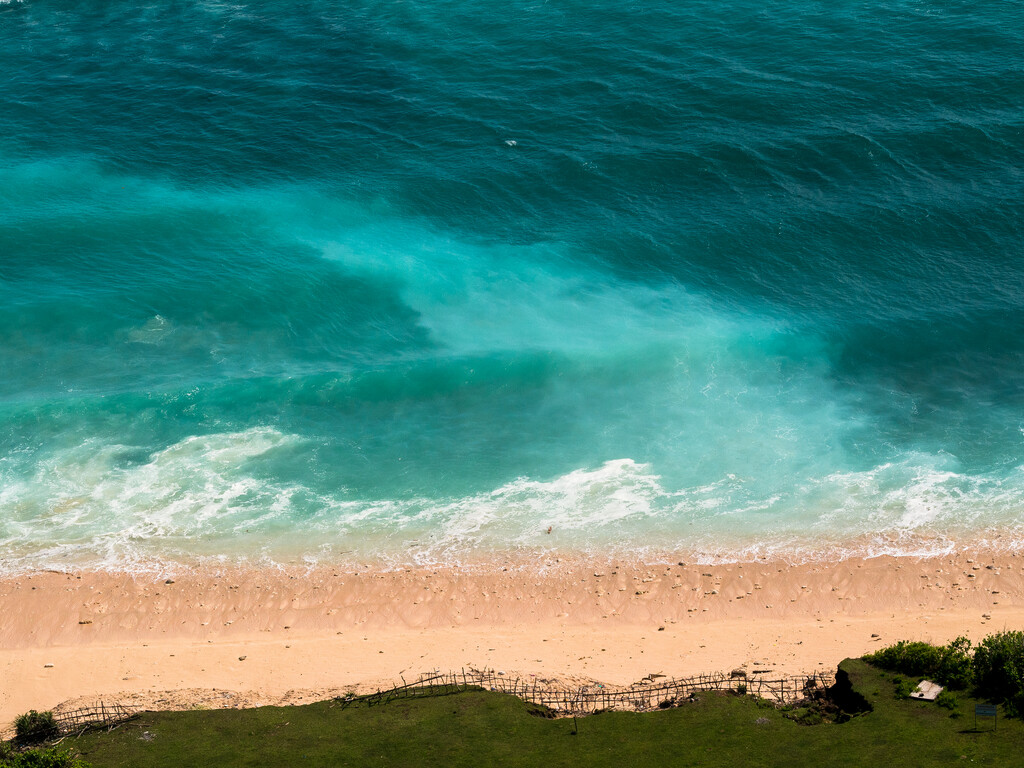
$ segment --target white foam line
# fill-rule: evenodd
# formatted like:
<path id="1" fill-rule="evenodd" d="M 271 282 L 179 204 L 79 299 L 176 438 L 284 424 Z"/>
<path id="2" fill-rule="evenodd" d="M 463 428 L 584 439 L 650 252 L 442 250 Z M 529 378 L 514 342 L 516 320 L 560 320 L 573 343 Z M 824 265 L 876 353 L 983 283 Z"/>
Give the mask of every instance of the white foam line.
<path id="1" fill-rule="evenodd" d="M 918 455 L 860 472 L 833 473 L 786 497 L 773 493 L 760 500 L 746 495 L 744 482 L 733 474 L 691 489 L 669 490 L 649 466 L 624 457 L 592 469 L 579 469 L 548 481 L 520 478 L 487 493 L 442 501 L 427 499 L 366 501 L 320 496 L 301 486 L 275 484 L 246 474 L 244 464 L 280 446 L 299 444 L 300 439 L 264 427 L 238 432 L 190 437 L 153 454 L 145 465 L 117 467 L 125 446 L 98 446 L 90 440 L 40 464 L 36 483 L 11 483 L 0 489 L 0 545 L 5 553 L 0 571 L 75 567 L 154 572 L 176 561 L 205 556 L 229 563 L 258 557 L 262 563 L 330 560 L 345 553 L 396 563 L 452 564 L 525 552 L 577 552 L 588 556 L 659 557 L 662 552 L 684 552 L 698 563 L 773 558 L 808 560 L 894 555 L 919 556 L 944 554 L 989 540 L 1003 548 L 1023 542 L 1024 474 L 1001 478 L 967 476 L 948 467 L 947 457 Z M 312 508 L 295 509 L 297 496 Z M 43 511 L 26 515 L 33 503 Z"/>

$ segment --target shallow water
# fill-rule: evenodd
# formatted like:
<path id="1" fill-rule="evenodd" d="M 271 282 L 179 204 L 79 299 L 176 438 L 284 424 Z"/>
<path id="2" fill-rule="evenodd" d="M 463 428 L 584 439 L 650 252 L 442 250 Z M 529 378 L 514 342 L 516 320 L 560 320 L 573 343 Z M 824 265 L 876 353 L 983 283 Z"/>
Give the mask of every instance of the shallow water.
<path id="1" fill-rule="evenodd" d="M 0 567 L 139 566 L 191 557 L 293 561 L 347 556 L 452 563 L 491 552 L 680 550 L 722 557 L 914 553 L 1019 541 L 1024 503 L 1024 67 L 1024 12 L 1018 3 L 884 2 L 832 9 L 809 3 L 479 3 L 80 3 L 28 0 L 0 5 L 0 398 Z"/>

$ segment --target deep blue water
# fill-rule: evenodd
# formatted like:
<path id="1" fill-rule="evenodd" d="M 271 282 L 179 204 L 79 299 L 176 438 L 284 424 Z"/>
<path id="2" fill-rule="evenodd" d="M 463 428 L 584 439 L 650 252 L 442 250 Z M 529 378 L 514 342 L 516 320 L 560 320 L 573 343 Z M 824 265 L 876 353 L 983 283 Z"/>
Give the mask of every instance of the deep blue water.
<path id="1" fill-rule="evenodd" d="M 905 553 L 1024 542 L 1024 6 L 1016 2 L 610 2 L 158 2 L 24 0 L 0 5 L 0 570 L 91 565 L 130 568 L 201 556 L 286 561 L 347 557 L 443 562 L 544 549 L 721 556 Z"/>

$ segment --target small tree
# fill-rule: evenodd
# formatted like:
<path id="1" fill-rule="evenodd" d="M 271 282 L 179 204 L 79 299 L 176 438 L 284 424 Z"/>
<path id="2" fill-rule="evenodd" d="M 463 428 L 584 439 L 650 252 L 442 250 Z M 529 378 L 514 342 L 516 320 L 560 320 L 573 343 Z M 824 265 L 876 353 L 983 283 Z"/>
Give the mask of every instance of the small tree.
<path id="1" fill-rule="evenodd" d="M 59 728 L 51 711 L 38 712 L 34 709 L 16 718 L 15 723 L 16 739 L 19 744 L 35 744 L 56 738 L 59 734 Z"/>
<path id="2" fill-rule="evenodd" d="M 980 694 L 993 700 L 1005 703 L 1009 712 L 1016 715 L 1024 715 L 1024 631 L 1006 631 L 986 637 L 975 650 L 973 665 L 976 685 Z"/>
<path id="3" fill-rule="evenodd" d="M 940 648 L 940 659 L 938 668 L 935 672 L 936 679 L 943 685 L 955 689 L 967 689 L 973 681 L 973 666 L 971 641 L 964 636 L 960 636 L 947 645 Z"/>

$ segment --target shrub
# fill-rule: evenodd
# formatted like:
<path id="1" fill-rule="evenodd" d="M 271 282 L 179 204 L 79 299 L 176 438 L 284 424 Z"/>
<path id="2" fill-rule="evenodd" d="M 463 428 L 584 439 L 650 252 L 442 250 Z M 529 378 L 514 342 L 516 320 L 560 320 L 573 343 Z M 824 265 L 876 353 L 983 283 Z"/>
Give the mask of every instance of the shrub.
<path id="1" fill-rule="evenodd" d="M 973 679 L 973 663 L 971 649 L 971 643 L 968 638 L 961 636 L 952 641 L 949 645 L 940 648 L 940 663 L 934 674 L 937 682 L 947 687 L 955 689 L 966 689 L 971 683 Z"/>
<path id="2" fill-rule="evenodd" d="M 6 757 L 0 754 L 0 765 L 4 768 L 90 768 L 89 764 L 74 755 L 70 750 L 53 747 L 44 749 L 31 749 L 23 753 L 13 752 Z"/>
<path id="3" fill-rule="evenodd" d="M 865 660 L 876 666 L 913 677 L 920 677 L 930 675 L 932 671 L 938 668 L 941 660 L 941 654 L 939 649 L 927 643 L 900 641 L 894 645 L 881 649 L 875 653 L 864 656 Z"/>
<path id="4" fill-rule="evenodd" d="M 59 728 L 51 711 L 39 712 L 32 710 L 27 713 L 21 715 L 15 719 L 16 741 L 22 744 L 36 744 L 59 736 Z"/>
<path id="5" fill-rule="evenodd" d="M 934 646 L 928 643 L 902 641 L 864 657 L 866 661 L 878 667 L 916 678 L 929 677 L 944 686 L 957 689 L 964 689 L 970 685 L 973 675 L 970 641 L 964 637 L 959 637 L 946 646 Z"/>
<path id="6" fill-rule="evenodd" d="M 1005 703 L 1009 714 L 1024 715 L 1024 631 L 1005 631 L 985 638 L 977 648 L 973 659 L 973 670 L 978 693 L 994 701 Z"/>
<path id="7" fill-rule="evenodd" d="M 909 698 L 912 693 L 916 690 L 916 686 L 911 682 L 900 676 L 894 676 L 892 680 L 895 688 L 894 692 L 897 699 Z"/>
<path id="8" fill-rule="evenodd" d="M 958 710 L 960 703 L 958 697 L 954 694 L 947 690 L 944 690 L 939 693 L 935 700 L 937 705 L 953 711 Z"/>
<path id="9" fill-rule="evenodd" d="M 820 711 L 816 708 L 812 706 L 801 706 L 788 711 L 784 711 L 783 716 L 799 724 L 808 726 L 819 725 L 825 722 L 825 719 Z"/>

